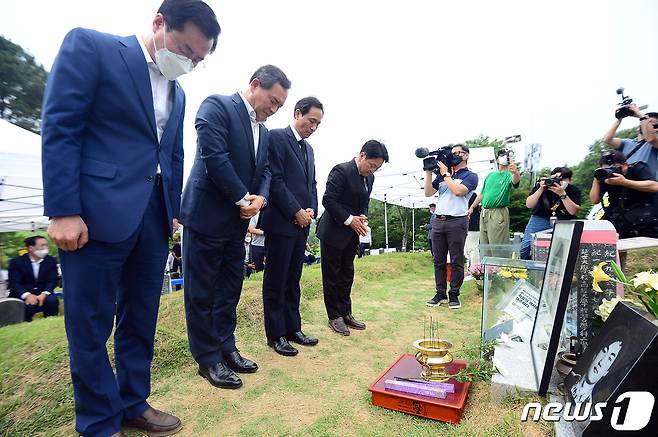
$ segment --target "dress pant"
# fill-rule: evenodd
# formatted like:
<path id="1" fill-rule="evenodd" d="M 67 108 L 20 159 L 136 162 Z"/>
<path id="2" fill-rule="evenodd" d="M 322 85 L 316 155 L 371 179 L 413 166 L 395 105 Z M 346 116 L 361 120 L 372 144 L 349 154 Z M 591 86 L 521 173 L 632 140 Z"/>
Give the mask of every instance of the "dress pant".
<path id="1" fill-rule="evenodd" d="M 217 237 L 199 233 L 186 226 L 183 232 L 183 263 L 185 275 L 184 297 L 189 345 L 192 355 L 199 365 L 207 368 L 225 360 L 224 356 L 236 350 L 234 333 L 237 323 L 236 309 L 240 298 L 244 275 L 244 262 L 245 256 L 244 233 L 228 237 Z"/>
<path id="2" fill-rule="evenodd" d="M 436 215 L 432 220 L 432 239 L 436 292 L 440 295 L 445 295 L 447 287 L 447 254 L 450 253 L 450 257 L 452 270 L 450 286 L 450 294 L 459 295 L 460 289 L 464 279 L 464 250 L 465 242 L 468 231 L 468 216 L 452 218 L 447 220 L 440 220 Z"/>
<path id="3" fill-rule="evenodd" d="M 107 436 L 120 431 L 122 421 L 132 419 L 142 414 L 149 406 L 146 400 L 150 393 L 150 372 L 158 310 L 168 249 L 168 223 L 161 186 L 155 186 L 143 218 L 136 231 L 126 241 L 111 243 L 91 240 L 81 249 L 74 251 L 59 251 L 65 289 L 66 303 L 64 307 L 66 332 L 69 344 L 70 365 L 75 399 L 76 430 L 84 436 Z M 114 333 L 114 347 L 116 370 L 116 377 L 107 354 L 106 344 L 114 325 L 116 312 L 116 329 Z"/>
<path id="4" fill-rule="evenodd" d="M 301 318 L 299 310 L 301 290 L 300 285 L 304 259 L 304 254 L 307 238 L 304 232 L 295 237 L 268 234 L 266 238 L 266 263 L 263 281 L 263 298 L 265 331 L 268 339 L 273 340 L 286 335 L 301 331 Z"/>
<path id="5" fill-rule="evenodd" d="M 347 246 L 341 249 L 327 244 L 321 240 L 321 263 L 323 286 L 324 301 L 327 313 L 329 319 L 335 319 L 352 313 L 350 293 L 354 277 L 354 260 L 358 247 L 358 238 L 355 234 L 353 239 L 349 242 Z"/>
<path id="6" fill-rule="evenodd" d="M 251 244 L 250 247 L 250 260 L 254 263 L 256 272 L 264 271 L 264 262 L 266 255 L 266 250 L 264 246 L 259 246 Z"/>
<path id="7" fill-rule="evenodd" d="M 43 311 L 44 317 L 55 316 L 59 313 L 59 300 L 55 295 L 51 293 L 45 299 L 42 306 L 34 305 L 25 305 L 25 321 L 27 322 L 32 321 L 33 316 L 38 312 Z"/>

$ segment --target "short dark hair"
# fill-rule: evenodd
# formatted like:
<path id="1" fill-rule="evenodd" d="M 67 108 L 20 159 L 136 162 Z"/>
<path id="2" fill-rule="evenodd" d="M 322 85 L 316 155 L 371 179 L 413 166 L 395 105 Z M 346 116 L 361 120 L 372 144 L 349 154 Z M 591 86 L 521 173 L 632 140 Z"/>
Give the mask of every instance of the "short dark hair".
<path id="1" fill-rule="evenodd" d="M 25 247 L 35 246 L 36 245 L 38 240 L 41 239 L 47 240 L 43 237 L 38 235 L 34 235 L 29 237 L 24 240 Z"/>
<path id="2" fill-rule="evenodd" d="M 452 145 L 452 148 L 456 147 L 460 147 L 462 150 L 468 154 L 470 154 L 470 150 L 468 146 L 467 146 L 463 144 L 460 143 Z"/>
<path id="3" fill-rule="evenodd" d="M 571 179 L 573 175 L 573 173 L 570 168 L 569 168 L 565 166 L 563 167 L 557 167 L 552 170 L 551 174 L 560 173 L 561 177 L 565 179 Z"/>
<path id="4" fill-rule="evenodd" d="M 617 150 L 609 150 L 604 152 L 599 160 L 599 165 L 609 164 L 611 158 L 613 163 L 617 164 L 621 164 L 626 162 L 626 156 L 621 151 Z"/>
<path id="5" fill-rule="evenodd" d="M 301 99 L 295 104 L 294 112 L 299 110 L 302 116 L 306 115 L 313 106 L 321 110 L 324 115 L 323 105 L 317 98 L 312 96 L 308 96 Z"/>
<path id="6" fill-rule="evenodd" d="M 645 114 L 647 117 L 654 118 L 658 119 L 658 112 L 649 112 Z"/>
<path id="7" fill-rule="evenodd" d="M 277 83 L 278 83 L 286 90 L 290 89 L 291 83 L 283 71 L 279 68 L 273 65 L 268 64 L 260 67 L 254 72 L 249 81 L 250 84 L 254 79 L 258 79 L 262 88 L 269 89 Z"/>
<path id="8" fill-rule="evenodd" d="M 200 0 L 164 0 L 157 12 L 162 14 L 169 29 L 180 31 L 184 30 L 185 24 L 189 22 L 197 26 L 202 33 L 209 39 L 213 39 L 213 43 L 209 53 L 214 52 L 221 29 L 214 12 L 206 3 Z"/>
<path id="9" fill-rule="evenodd" d="M 370 159 L 383 158 L 384 162 L 388 162 L 389 158 L 387 150 L 384 144 L 376 140 L 369 140 L 361 147 L 361 152 L 365 153 L 366 159 Z"/>
<path id="10" fill-rule="evenodd" d="M 430 208 L 435 207 L 436 207 L 436 204 L 434 203 L 430 203 L 429 206 Z"/>

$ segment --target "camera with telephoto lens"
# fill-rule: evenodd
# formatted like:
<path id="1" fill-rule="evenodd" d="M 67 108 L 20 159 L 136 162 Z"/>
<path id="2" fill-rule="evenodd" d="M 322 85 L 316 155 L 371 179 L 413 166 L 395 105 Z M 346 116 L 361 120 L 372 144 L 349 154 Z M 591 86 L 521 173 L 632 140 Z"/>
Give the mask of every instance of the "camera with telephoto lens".
<path id="1" fill-rule="evenodd" d="M 438 172 L 438 162 L 442 162 L 446 167 L 450 168 L 457 165 L 462 162 L 462 158 L 453 154 L 451 145 L 441 147 L 434 151 L 429 151 L 429 149 L 424 147 L 418 148 L 415 151 L 416 157 L 423 159 L 423 171 L 429 171 Z"/>
<path id="2" fill-rule="evenodd" d="M 621 166 L 614 162 L 614 151 L 608 151 L 603 153 L 601 157 L 601 163 L 606 165 L 610 167 L 602 167 L 595 170 L 593 176 L 602 183 L 606 179 L 612 177 L 613 173 L 622 174 Z"/>

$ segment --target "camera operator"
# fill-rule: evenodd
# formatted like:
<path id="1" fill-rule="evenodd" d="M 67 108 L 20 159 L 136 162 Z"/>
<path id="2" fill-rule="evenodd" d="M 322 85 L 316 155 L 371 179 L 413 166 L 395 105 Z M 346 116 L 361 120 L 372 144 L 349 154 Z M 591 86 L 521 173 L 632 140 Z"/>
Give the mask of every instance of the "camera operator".
<path id="1" fill-rule="evenodd" d="M 483 188 L 469 209 L 469 216 L 482 201 L 482 212 L 480 218 L 480 244 L 509 244 L 510 239 L 509 232 L 509 212 L 508 208 L 512 188 L 518 188 L 521 176 L 518 169 L 514 163 L 510 161 L 510 152 L 506 150 L 499 150 L 497 156 L 498 171 L 488 174 L 484 182 Z"/>
<path id="2" fill-rule="evenodd" d="M 526 207 L 532 209 L 532 214 L 525 229 L 520 254 L 522 259 L 530 259 L 530 249 L 532 234 L 552 228 L 550 217 L 554 216 L 557 220 L 566 220 L 575 219 L 581 205 L 581 192 L 579 188 L 571 184 L 572 172 L 568 167 L 557 167 L 552 170 L 550 178 L 542 178 L 535 184 L 526 200 Z"/>
<path id="3" fill-rule="evenodd" d="M 608 151 L 603 153 L 599 161 L 601 168 L 595 171 L 591 190 L 589 195 L 592 205 L 602 201 L 605 214 L 603 219 L 608 220 L 615 226 L 620 238 L 625 238 L 642 236 L 658 238 L 658 218 L 654 212 L 653 204 L 658 190 L 658 181 L 654 180 L 654 175 L 647 164 L 643 162 L 636 162 L 629 165 L 626 161 L 626 157 L 621 151 Z M 603 197 L 607 193 L 607 200 Z"/>
<path id="4" fill-rule="evenodd" d="M 433 252 L 436 294 L 432 299 L 427 302 L 427 306 L 435 306 L 447 303 L 450 309 L 460 308 L 459 293 L 464 277 L 464 247 L 468 229 L 468 200 L 479 183 L 477 174 L 468 170 L 467 165 L 470 150 L 464 145 L 458 144 L 452 147 L 453 166 L 449 169 L 445 163 L 438 160 L 438 176 L 432 181 L 432 170 L 426 170 L 424 186 L 425 197 L 433 196 L 438 190 L 438 197 L 435 214 L 431 220 L 432 229 L 431 233 Z M 449 251 L 452 267 L 452 274 L 449 295 L 446 294 L 447 284 L 447 255 Z"/>
<path id="5" fill-rule="evenodd" d="M 621 152 L 627 157 L 628 164 L 632 164 L 636 162 L 645 162 L 649 167 L 653 174 L 653 178 L 658 180 L 658 138 L 655 127 L 658 122 L 658 113 L 654 112 L 650 112 L 644 115 L 635 104 L 631 104 L 620 107 L 620 109 L 627 108 L 626 113 L 638 118 L 640 122 L 638 129 L 638 135 L 636 139 L 623 139 L 615 137 L 616 132 L 620 125 L 623 118 L 617 118 L 611 127 L 606 133 L 602 139 L 604 143 Z"/>

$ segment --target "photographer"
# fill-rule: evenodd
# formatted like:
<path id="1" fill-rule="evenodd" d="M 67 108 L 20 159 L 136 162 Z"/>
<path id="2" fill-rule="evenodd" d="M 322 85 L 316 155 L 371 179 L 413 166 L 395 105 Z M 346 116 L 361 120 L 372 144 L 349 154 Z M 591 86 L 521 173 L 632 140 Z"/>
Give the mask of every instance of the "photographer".
<path id="1" fill-rule="evenodd" d="M 433 180 L 433 170 L 426 169 L 424 184 L 424 192 L 426 197 L 433 196 L 438 190 L 438 197 L 435 214 L 431 221 L 432 228 L 431 233 L 436 289 L 436 295 L 427 302 L 427 306 L 436 306 L 447 302 L 450 309 L 460 308 L 459 293 L 464 277 L 464 247 L 468 229 L 468 201 L 478 184 L 478 178 L 477 174 L 468 170 L 467 165 L 470 150 L 464 145 L 459 144 L 452 147 L 451 152 L 444 163 L 440 159 L 437 164 L 438 170 L 438 176 Z M 447 284 L 447 255 L 449 251 L 452 265 L 452 274 L 449 295 L 446 294 Z M 446 162 L 451 164 L 451 168 L 447 167 Z"/>
<path id="2" fill-rule="evenodd" d="M 480 244 L 509 244 L 510 239 L 509 232 L 509 212 L 508 208 L 512 188 L 518 188 L 520 181 L 520 172 L 514 163 L 510 161 L 510 152 L 506 150 L 499 150 L 497 156 L 498 171 L 490 173 L 485 179 L 482 191 L 477 197 L 469 209 L 469 217 L 481 202 L 483 209 L 480 218 Z"/>
<path id="3" fill-rule="evenodd" d="M 658 113 L 654 112 L 650 112 L 644 115 L 635 104 L 622 106 L 617 112 L 617 114 L 622 110 L 627 109 L 623 114 L 628 114 L 639 119 L 638 135 L 636 139 L 622 139 L 615 136 L 623 118 L 617 118 L 611 127 L 606 133 L 602 139 L 604 143 L 621 152 L 627 157 L 628 164 L 632 164 L 636 162 L 645 162 L 649 167 L 653 174 L 653 178 L 658 180 L 658 138 L 655 127 L 658 123 Z"/>
<path id="4" fill-rule="evenodd" d="M 533 187 L 526 201 L 526 207 L 533 210 L 529 221 L 525 229 L 520 254 L 522 259 L 530 259 L 530 249 L 532 234 L 552 228 L 550 217 L 554 216 L 558 220 L 566 220 L 575 219 L 580 208 L 581 198 L 581 192 L 579 188 L 571 184 L 572 171 L 566 167 L 557 167 L 551 171 L 551 178 L 541 178 Z"/>
<path id="5" fill-rule="evenodd" d="M 621 151 L 608 151 L 603 153 L 599 161 L 601 167 L 595 171 L 589 200 L 594 204 L 603 201 L 603 206 L 605 213 L 603 219 L 608 220 L 613 224 L 618 233 L 620 238 L 625 238 L 642 236 L 658 238 L 658 218 L 655 213 L 653 205 L 658 189 L 658 182 L 654 179 L 654 175 L 648 165 L 643 162 L 636 162 L 629 165 L 626 161 L 626 157 Z M 607 199 L 603 196 L 607 193 Z"/>

